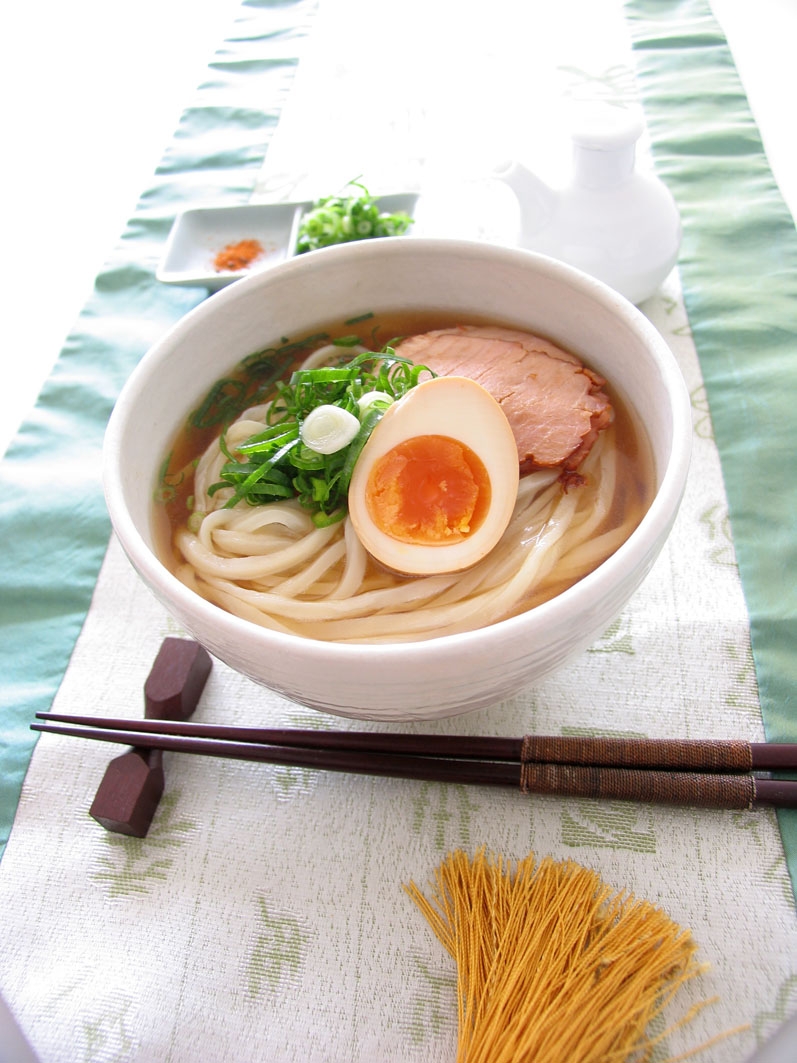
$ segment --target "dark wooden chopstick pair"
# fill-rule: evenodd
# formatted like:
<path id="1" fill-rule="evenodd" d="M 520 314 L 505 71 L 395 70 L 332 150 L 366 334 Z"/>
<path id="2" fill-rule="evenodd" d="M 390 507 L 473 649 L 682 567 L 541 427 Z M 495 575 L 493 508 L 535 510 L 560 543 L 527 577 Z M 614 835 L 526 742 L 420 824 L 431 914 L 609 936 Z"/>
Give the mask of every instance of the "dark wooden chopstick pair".
<path id="1" fill-rule="evenodd" d="M 797 744 L 747 743 L 739 740 L 690 740 L 528 736 L 516 738 L 250 728 L 167 720 L 103 718 L 38 712 L 34 730 L 119 743 L 132 746 L 333 771 L 422 780 L 517 787 L 525 793 L 583 797 L 740 810 L 756 806 L 797 807 L 797 781 L 760 777 L 756 772 L 797 771 Z"/>

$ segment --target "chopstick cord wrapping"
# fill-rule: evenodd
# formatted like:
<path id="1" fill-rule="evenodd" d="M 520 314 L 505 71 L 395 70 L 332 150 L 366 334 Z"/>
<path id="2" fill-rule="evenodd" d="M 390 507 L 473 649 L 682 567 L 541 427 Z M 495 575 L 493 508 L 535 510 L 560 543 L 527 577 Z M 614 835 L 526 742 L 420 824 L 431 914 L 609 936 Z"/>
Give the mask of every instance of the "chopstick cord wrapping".
<path id="1" fill-rule="evenodd" d="M 559 794 L 566 793 L 570 796 L 604 799 L 629 800 L 658 804 L 687 805 L 698 807 L 724 809 L 751 809 L 756 801 L 756 782 L 753 776 L 740 775 L 734 776 L 574 765 L 523 763 L 520 774 L 520 790 L 526 794 Z"/>
<path id="2" fill-rule="evenodd" d="M 612 737 L 546 736 L 525 735 L 521 742 L 521 762 L 530 762 L 625 767 L 665 768 L 686 771 L 703 771 L 750 772 L 753 768 L 753 758 L 750 743 L 741 740 L 635 739 Z"/>

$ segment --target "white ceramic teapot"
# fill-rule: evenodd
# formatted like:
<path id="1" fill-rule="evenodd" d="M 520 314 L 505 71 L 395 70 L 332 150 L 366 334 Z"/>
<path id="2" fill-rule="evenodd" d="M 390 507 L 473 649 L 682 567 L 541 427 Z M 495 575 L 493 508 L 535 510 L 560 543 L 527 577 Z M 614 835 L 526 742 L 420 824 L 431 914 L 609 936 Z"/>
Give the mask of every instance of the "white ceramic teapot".
<path id="1" fill-rule="evenodd" d="M 667 187 L 652 173 L 641 173 L 636 166 L 636 143 L 644 129 L 640 112 L 606 104 L 582 110 L 572 131 L 573 165 L 571 180 L 560 190 L 552 189 L 517 161 L 506 162 L 494 169 L 492 176 L 506 183 L 516 194 L 520 209 L 519 245 L 566 262 L 606 282 L 636 304 L 653 294 L 675 264 L 681 242 L 681 225 L 677 207 Z"/>

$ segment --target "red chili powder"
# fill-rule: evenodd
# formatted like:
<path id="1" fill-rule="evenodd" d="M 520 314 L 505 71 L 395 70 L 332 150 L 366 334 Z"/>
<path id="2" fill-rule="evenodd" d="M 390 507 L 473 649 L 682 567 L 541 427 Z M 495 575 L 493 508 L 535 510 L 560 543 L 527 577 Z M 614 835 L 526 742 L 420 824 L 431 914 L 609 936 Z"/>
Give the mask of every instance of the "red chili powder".
<path id="1" fill-rule="evenodd" d="M 214 265 L 216 271 L 237 271 L 248 267 L 263 254 L 263 248 L 259 241 L 252 239 L 245 239 L 234 243 L 228 244 L 215 256 Z"/>

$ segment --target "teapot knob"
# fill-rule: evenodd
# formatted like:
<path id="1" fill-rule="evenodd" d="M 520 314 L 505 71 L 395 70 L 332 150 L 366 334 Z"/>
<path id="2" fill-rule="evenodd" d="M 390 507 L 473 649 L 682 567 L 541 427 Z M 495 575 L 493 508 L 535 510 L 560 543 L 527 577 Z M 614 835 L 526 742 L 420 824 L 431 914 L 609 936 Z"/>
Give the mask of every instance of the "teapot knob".
<path id="1" fill-rule="evenodd" d="M 633 173 L 635 168 L 636 144 L 645 128 L 641 113 L 637 108 L 629 108 L 607 104 L 580 106 L 575 112 L 571 127 L 571 137 L 573 145 L 573 182 L 577 185 L 590 188 L 605 188 L 623 181 Z"/>

